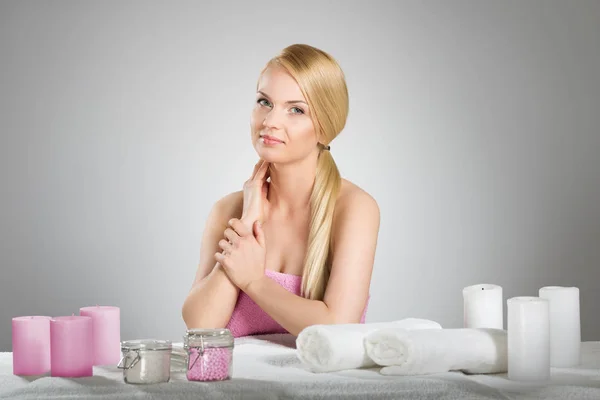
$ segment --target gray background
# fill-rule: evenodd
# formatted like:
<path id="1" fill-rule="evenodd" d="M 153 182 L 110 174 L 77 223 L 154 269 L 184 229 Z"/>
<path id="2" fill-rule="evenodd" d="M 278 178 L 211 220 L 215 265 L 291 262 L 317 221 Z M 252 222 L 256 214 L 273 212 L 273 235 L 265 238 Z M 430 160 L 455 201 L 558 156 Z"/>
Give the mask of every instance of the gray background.
<path id="1" fill-rule="evenodd" d="M 535 295 L 543 285 L 574 285 L 580 287 L 583 340 L 600 340 L 600 19 L 600 1 L 483 1 L 275 2 L 129 2 L 1 1 L 0 6 L 0 247 L 0 351 L 11 349 L 11 317 L 23 315 L 70 315 L 83 306 L 102 304 L 122 307 L 122 339 L 155 337 L 180 341 L 185 328 L 179 311 L 195 274 L 202 227 L 211 205 L 224 194 L 240 189 L 257 159 L 249 140 L 249 122 L 257 76 L 266 61 L 290 43 L 308 43 L 330 52 L 345 69 L 351 97 L 351 111 L 345 131 L 331 145 L 342 175 L 369 191 L 380 203 L 382 220 L 367 323 L 411 316 L 435 319 L 447 327 L 462 327 L 462 287 L 483 282 L 503 285 L 505 300 L 516 295 Z"/>

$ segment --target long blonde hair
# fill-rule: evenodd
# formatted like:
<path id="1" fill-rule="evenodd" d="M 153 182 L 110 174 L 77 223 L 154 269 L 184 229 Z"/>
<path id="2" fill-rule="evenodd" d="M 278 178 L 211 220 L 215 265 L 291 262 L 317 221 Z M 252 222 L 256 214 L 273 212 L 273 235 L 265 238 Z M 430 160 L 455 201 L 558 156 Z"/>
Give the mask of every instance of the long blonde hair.
<path id="1" fill-rule="evenodd" d="M 304 263 L 301 291 L 302 296 L 311 299 L 322 300 L 329 278 L 331 267 L 331 234 L 334 209 L 341 185 L 341 177 L 336 164 L 330 152 L 324 149 L 342 130 L 346 124 L 349 108 L 348 92 L 344 74 L 336 60 L 324 51 L 305 44 L 294 44 L 287 47 L 267 63 L 260 75 L 270 66 L 281 66 L 295 79 L 307 101 L 320 145 L 320 151 L 317 164 L 316 177 L 310 199 L 311 217 L 307 251 Z"/>

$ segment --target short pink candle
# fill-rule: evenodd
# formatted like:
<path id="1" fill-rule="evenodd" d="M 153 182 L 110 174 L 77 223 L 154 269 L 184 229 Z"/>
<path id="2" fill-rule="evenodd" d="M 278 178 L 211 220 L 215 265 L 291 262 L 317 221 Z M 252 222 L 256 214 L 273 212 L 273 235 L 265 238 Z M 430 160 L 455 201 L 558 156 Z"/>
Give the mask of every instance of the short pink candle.
<path id="1" fill-rule="evenodd" d="M 80 307 L 80 315 L 92 317 L 93 324 L 93 338 L 94 360 L 94 365 L 118 365 L 121 358 L 120 335 L 120 311 L 119 307 L 101 306 Z"/>
<path id="2" fill-rule="evenodd" d="M 67 316 L 51 318 L 50 323 L 51 353 L 51 377 L 84 377 L 93 375 L 93 341 L 92 318 L 85 316 Z"/>
<path id="3" fill-rule="evenodd" d="M 40 375 L 45 374 L 50 371 L 50 317 L 46 316 L 25 316 L 12 318 L 12 341 L 13 363 L 13 374 L 26 376 L 31 375 Z"/>

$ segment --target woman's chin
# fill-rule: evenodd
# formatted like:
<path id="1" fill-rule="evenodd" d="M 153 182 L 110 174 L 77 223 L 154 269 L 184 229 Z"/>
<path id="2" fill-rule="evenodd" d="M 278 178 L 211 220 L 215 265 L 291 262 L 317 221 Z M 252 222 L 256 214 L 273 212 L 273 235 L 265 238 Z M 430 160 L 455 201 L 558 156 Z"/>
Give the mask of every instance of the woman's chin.
<path id="1" fill-rule="evenodd" d="M 281 162 L 282 160 L 282 156 L 277 150 L 270 148 L 264 148 L 259 146 L 254 148 L 258 156 L 262 159 L 268 162 Z"/>

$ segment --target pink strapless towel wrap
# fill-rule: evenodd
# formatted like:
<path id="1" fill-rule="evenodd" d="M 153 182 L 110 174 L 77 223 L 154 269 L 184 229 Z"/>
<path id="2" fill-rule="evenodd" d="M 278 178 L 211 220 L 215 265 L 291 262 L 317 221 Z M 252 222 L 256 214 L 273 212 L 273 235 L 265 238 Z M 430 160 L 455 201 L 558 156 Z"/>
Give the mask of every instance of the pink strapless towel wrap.
<path id="1" fill-rule="evenodd" d="M 261 334 L 282 333 L 288 333 L 282 326 L 275 321 L 265 312 L 244 292 L 240 291 L 238 299 L 229 322 L 225 328 L 229 329 L 234 337 L 238 337 Z M 281 273 L 269 270 L 265 270 L 265 275 L 276 282 L 290 292 L 300 296 L 302 276 Z M 364 310 L 361 318 L 360 323 L 364 323 L 368 305 Z"/>

